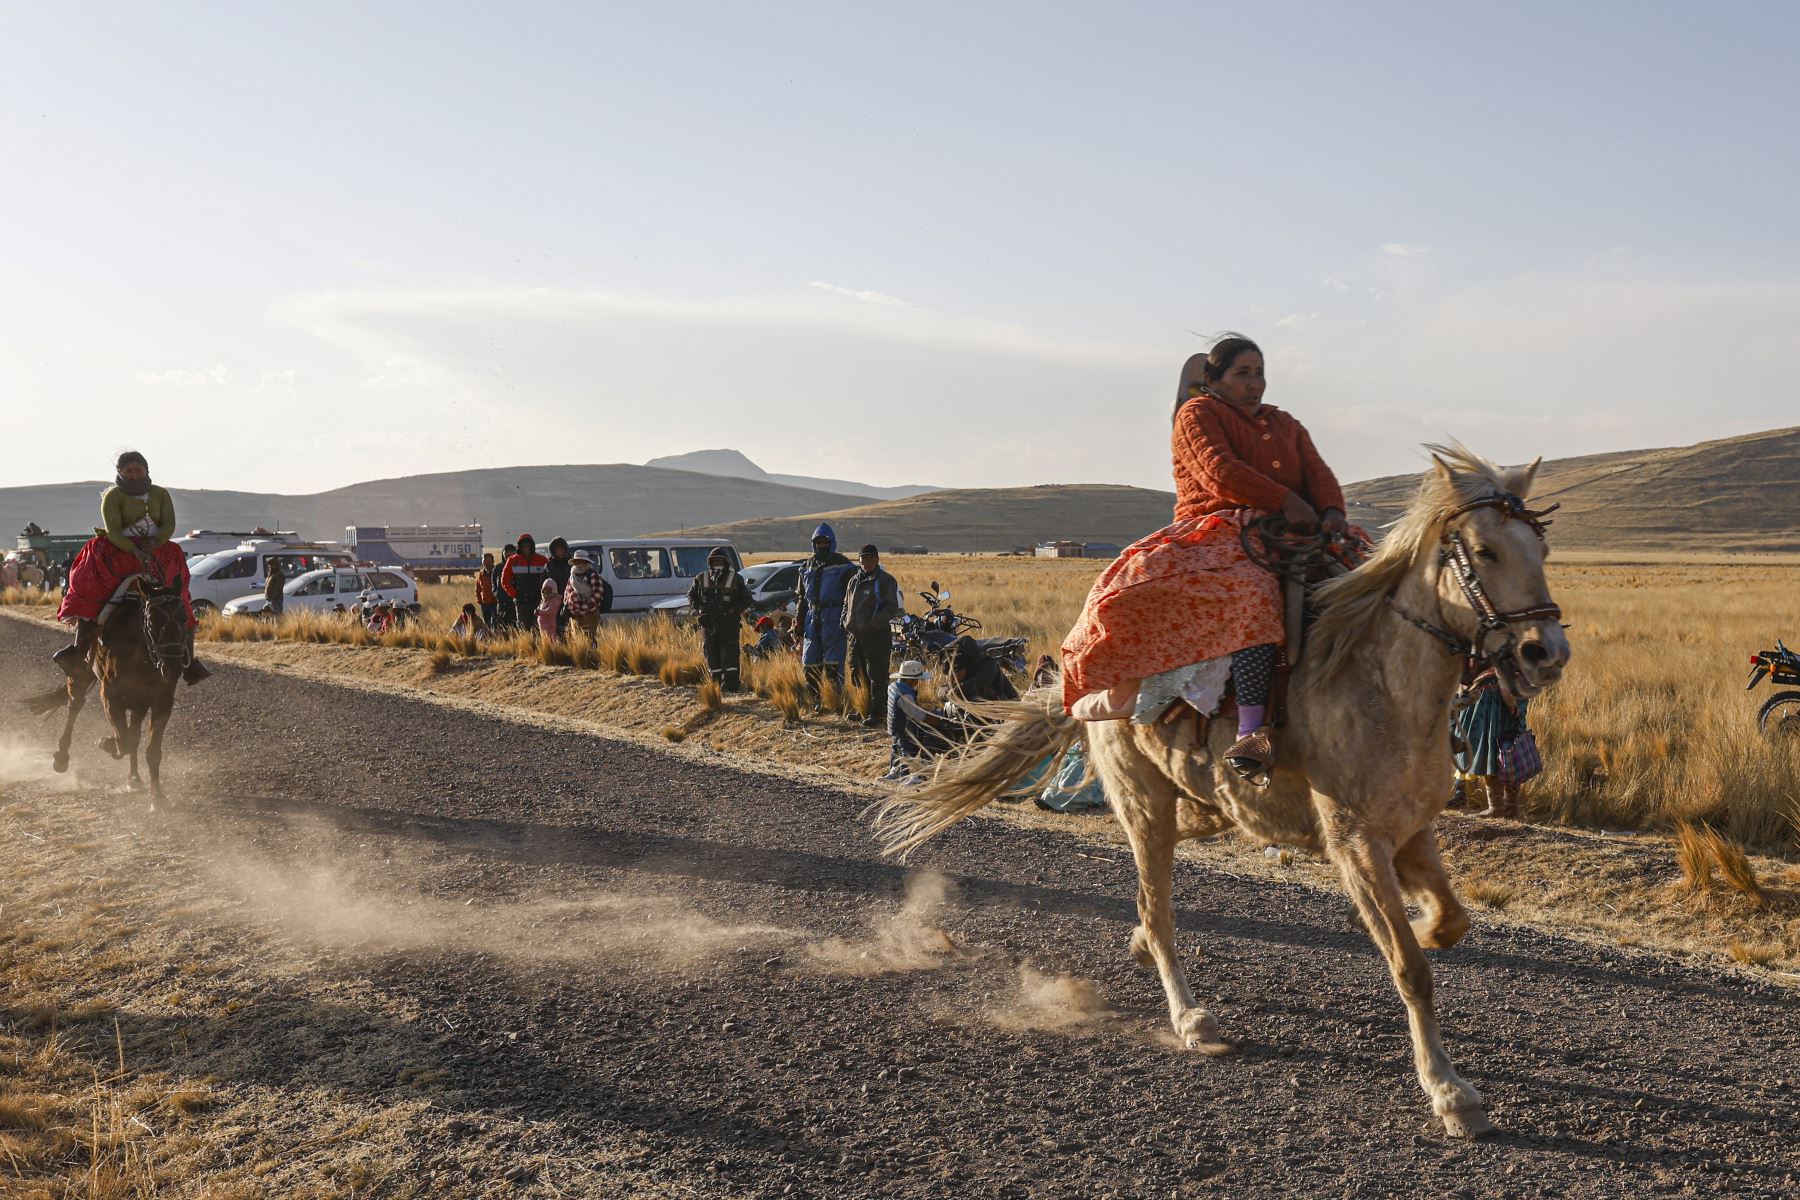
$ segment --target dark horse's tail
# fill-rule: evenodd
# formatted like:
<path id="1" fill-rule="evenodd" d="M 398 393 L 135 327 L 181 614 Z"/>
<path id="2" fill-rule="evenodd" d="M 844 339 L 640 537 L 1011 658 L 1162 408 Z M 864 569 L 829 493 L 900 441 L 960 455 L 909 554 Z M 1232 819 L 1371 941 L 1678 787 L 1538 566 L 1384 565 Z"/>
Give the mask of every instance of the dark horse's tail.
<path id="1" fill-rule="evenodd" d="M 54 709 L 65 706 L 68 701 L 68 693 L 66 687 L 61 687 L 42 694 L 19 701 L 34 715 L 42 715 Z"/>

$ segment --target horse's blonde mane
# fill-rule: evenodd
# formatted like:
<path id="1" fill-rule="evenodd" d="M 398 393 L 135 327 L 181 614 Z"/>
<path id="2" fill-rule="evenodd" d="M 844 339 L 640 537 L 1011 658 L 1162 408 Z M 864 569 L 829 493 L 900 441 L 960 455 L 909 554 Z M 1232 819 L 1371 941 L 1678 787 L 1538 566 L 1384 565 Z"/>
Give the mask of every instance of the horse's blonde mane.
<path id="1" fill-rule="evenodd" d="M 1459 506 L 1504 492 L 1522 496 L 1529 487 L 1537 464 L 1508 471 L 1453 441 L 1447 445 L 1427 444 L 1436 466 L 1423 474 L 1417 493 L 1405 512 L 1388 527 L 1388 532 L 1370 559 L 1358 569 L 1322 585 L 1315 594 L 1322 611 L 1308 635 L 1313 684 L 1330 681 L 1344 669 L 1354 648 L 1374 623 L 1388 597 L 1413 567 L 1420 554 L 1437 542 L 1443 524 Z"/>

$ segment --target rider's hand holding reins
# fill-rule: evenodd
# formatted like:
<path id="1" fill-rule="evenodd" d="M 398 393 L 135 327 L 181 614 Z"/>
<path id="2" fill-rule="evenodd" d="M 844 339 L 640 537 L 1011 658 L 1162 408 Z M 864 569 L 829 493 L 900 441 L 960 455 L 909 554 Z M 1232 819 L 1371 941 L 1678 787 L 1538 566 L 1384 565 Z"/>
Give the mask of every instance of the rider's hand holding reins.
<path id="1" fill-rule="evenodd" d="M 1290 528 L 1302 532 L 1309 532 L 1319 524 L 1319 517 L 1310 503 L 1296 491 L 1289 491 L 1283 501 L 1282 508 L 1282 516 Z"/>

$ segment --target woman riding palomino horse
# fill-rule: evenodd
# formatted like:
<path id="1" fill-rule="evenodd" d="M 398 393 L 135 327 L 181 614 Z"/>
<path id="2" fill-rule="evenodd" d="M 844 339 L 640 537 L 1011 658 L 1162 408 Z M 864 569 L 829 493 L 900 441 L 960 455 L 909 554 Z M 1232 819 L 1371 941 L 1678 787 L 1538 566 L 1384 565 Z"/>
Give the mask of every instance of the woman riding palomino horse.
<path id="1" fill-rule="evenodd" d="M 1065 706 L 1080 720 L 1109 720 L 1131 716 L 1141 681 L 1149 676 L 1228 656 L 1238 711 L 1238 737 L 1226 757 L 1247 778 L 1267 774 L 1276 753 L 1267 709 L 1280 645 L 1285 639 L 1283 607 L 1278 578 L 1246 557 L 1241 536 L 1246 523 L 1279 512 L 1295 530 L 1343 534 L 1347 528 L 1341 487 L 1298 420 L 1262 401 L 1267 382 L 1260 348 L 1248 338 L 1234 335 L 1220 339 L 1208 354 L 1191 356 L 1182 370 L 1174 412 L 1173 455 L 1177 495 L 1175 523 L 1132 544 L 1094 583 L 1081 616 L 1063 646 Z"/>
<path id="2" fill-rule="evenodd" d="M 1459 447 L 1439 447 L 1412 503 L 1367 562 L 1315 589 L 1320 613 L 1290 678 L 1287 724 L 1263 787 L 1226 762 L 1244 740 L 1221 723 L 1147 716 L 1085 723 L 1064 712 L 1064 698 L 1035 692 L 1019 704 L 987 706 L 982 714 L 995 719 L 961 756 L 941 764 L 930 783 L 885 802 L 876 820 L 889 853 L 904 853 L 1032 778 L 1040 763 L 1082 738 L 1138 865 L 1137 924 L 1128 940 L 1133 957 L 1160 974 L 1172 1026 L 1190 1050 L 1227 1052 L 1215 1018 L 1191 992 L 1174 940 L 1173 861 L 1177 842 L 1238 829 L 1257 841 L 1289 844 L 1322 853 L 1335 865 L 1407 1008 L 1417 1078 L 1449 1134 L 1470 1137 L 1490 1130 L 1482 1097 L 1450 1064 L 1435 1018 L 1431 969 L 1421 948 L 1447 948 L 1460 940 L 1470 924 L 1441 863 L 1434 829 L 1451 772 L 1449 710 L 1468 662 L 1495 669 L 1499 685 L 1512 697 L 1529 697 L 1560 679 L 1571 652 L 1545 577 L 1545 512 L 1525 506 L 1537 465 L 1506 471 Z M 1130 591 L 1099 587 L 1071 641 L 1078 650 L 1100 644 L 1106 669 L 1077 678 L 1072 694 L 1079 709 L 1084 691 L 1178 665 L 1182 656 L 1268 643 L 1282 625 L 1252 612 L 1250 629 L 1209 639 L 1204 604 L 1180 586 L 1180 551 L 1190 547 L 1187 567 L 1216 595 L 1232 594 L 1218 579 L 1236 580 L 1227 550 L 1204 555 L 1210 530 L 1201 522 L 1134 546 L 1140 560 L 1177 559 L 1168 569 L 1139 572 L 1145 591 L 1168 609 L 1115 600 Z M 1138 625 L 1091 631 L 1095 610 L 1131 613 Z M 1107 643 L 1123 631 L 1131 636 L 1116 655 Z M 1180 641 L 1184 649 L 1159 653 L 1158 640 Z M 1115 579 L 1131 565 L 1131 553 L 1107 574 Z M 1195 477 L 1219 479 L 1221 467 L 1209 465 Z M 1169 696 L 1168 712 L 1181 712 L 1182 699 Z"/>
<path id="3" fill-rule="evenodd" d="M 117 457 L 115 484 L 102 495 L 101 508 L 103 523 L 75 557 L 57 619 L 76 626 L 75 641 L 51 657 L 71 679 L 93 678 L 89 660 L 102 611 L 126 581 L 139 574 L 159 587 L 178 588 L 187 614 L 186 663 L 181 676 L 190 686 L 209 677 L 210 671 L 194 657 L 193 631 L 197 623 L 192 612 L 188 570 L 184 553 L 169 540 L 177 528 L 174 504 L 167 490 L 151 481 L 145 456 L 129 449 Z"/>

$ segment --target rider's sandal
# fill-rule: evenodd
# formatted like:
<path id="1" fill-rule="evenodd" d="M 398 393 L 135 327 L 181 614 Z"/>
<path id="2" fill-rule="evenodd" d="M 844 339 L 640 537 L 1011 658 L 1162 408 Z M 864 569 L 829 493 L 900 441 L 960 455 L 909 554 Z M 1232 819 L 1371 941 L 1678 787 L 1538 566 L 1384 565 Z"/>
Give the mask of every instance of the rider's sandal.
<path id="1" fill-rule="evenodd" d="M 1266 731 L 1256 730 L 1242 736 L 1229 748 L 1224 756 L 1226 763 L 1243 779 L 1259 786 L 1267 786 L 1275 755 L 1272 740 Z"/>

